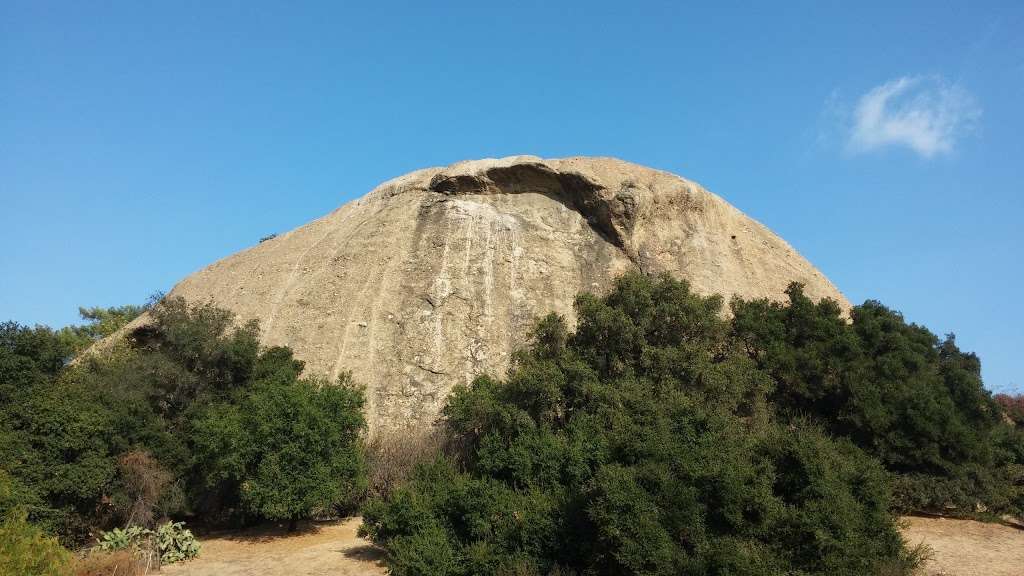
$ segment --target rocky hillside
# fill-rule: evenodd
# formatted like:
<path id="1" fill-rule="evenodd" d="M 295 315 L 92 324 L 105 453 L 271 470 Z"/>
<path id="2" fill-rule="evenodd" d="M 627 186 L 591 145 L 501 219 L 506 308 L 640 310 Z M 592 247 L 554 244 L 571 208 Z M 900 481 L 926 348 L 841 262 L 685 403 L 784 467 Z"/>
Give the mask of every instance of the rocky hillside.
<path id="1" fill-rule="evenodd" d="M 211 301 L 238 314 L 240 320 L 260 319 L 264 344 L 289 344 L 307 364 L 307 372 L 334 376 L 347 369 L 366 385 L 371 428 L 425 425 L 434 420 L 452 386 L 482 372 L 503 374 L 511 356 L 537 317 L 553 310 L 571 318 L 573 297 L 582 290 L 602 291 L 623 271 L 666 272 L 688 280 L 698 292 L 779 299 L 789 281 L 804 282 L 809 296 L 833 298 L 848 308 L 846 300 L 826 278 L 779 237 L 714 194 L 679 176 L 610 158 L 572 158 L 551 160 L 519 156 L 457 163 L 445 168 L 428 168 L 391 180 L 322 218 L 215 263 L 183 280 L 170 293 L 194 302 Z"/>

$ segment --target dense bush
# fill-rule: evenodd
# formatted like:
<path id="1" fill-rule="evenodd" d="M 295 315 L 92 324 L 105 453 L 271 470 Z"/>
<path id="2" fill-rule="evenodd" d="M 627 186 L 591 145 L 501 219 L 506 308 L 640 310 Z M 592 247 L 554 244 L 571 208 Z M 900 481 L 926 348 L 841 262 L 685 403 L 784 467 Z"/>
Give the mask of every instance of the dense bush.
<path id="1" fill-rule="evenodd" d="M 967 516 L 1024 511 L 1024 411 L 1019 397 L 993 397 L 982 387 L 979 359 L 873 301 L 854 308 L 847 317 L 833 301 L 813 302 L 794 284 L 783 303 L 735 300 L 725 315 L 720 297 L 697 297 L 683 282 L 628 274 L 607 296 L 579 295 L 575 332 L 554 314 L 539 321 L 529 349 L 517 355 L 504 381 L 482 376 L 449 397 L 442 432 L 427 439 L 377 437 L 363 446 L 363 394 L 347 374 L 333 383 L 302 376 L 303 366 L 286 347 L 261 348 L 257 323 L 239 325 L 228 311 L 169 298 L 146 309 L 149 319 L 118 343 L 68 361 L 97 339 L 121 329 L 143 308 L 83 310 L 88 325 L 57 330 L 0 323 L 0 514 L 10 541 L 60 563 L 60 548 L 43 534 L 58 534 L 65 544 L 82 544 L 98 529 L 134 525 L 152 540 L 158 523 L 172 516 L 204 523 L 277 519 L 288 521 L 350 508 L 369 490 L 363 531 L 385 547 L 393 574 L 735 574 L 906 574 L 919 558 L 904 548 L 891 513 L 923 510 Z M 92 574 L 129 566 L 121 555 L 96 553 L 72 568 Z M 190 546 L 182 533 L 164 524 L 164 540 Z"/>
<path id="2" fill-rule="evenodd" d="M 98 319 L 95 331 L 58 331 L 7 324 L 0 326 L 0 461 L 21 488 L 19 499 L 33 521 L 69 544 L 83 544 L 95 529 L 136 524 L 152 530 L 157 520 L 174 515 L 211 523 L 237 519 L 296 518 L 349 505 L 366 485 L 358 437 L 363 425 L 362 392 L 345 376 L 336 385 L 301 378 L 303 367 L 287 348 L 260 348 L 256 323 L 237 326 L 232 314 L 209 305 L 190 306 L 178 298 L 157 303 L 149 309 L 150 321 L 126 335 L 123 342 L 67 363 L 78 346 L 68 333 L 93 337 L 109 333 L 135 312 L 120 310 L 113 314 L 90 311 Z"/>
<path id="3" fill-rule="evenodd" d="M 877 458 L 896 476 L 897 503 L 901 509 L 967 514 L 981 510 L 1012 511 L 1019 505 L 1015 501 L 1013 457 L 1000 443 L 1007 431 L 1002 410 L 982 384 L 979 358 L 958 349 L 952 336 L 941 340 L 922 326 L 906 323 L 899 314 L 872 300 L 854 308 L 848 322 L 835 303 L 827 300 L 814 304 L 795 283 L 787 290 L 788 302 L 733 301 L 733 335 L 761 371 L 768 373 L 773 381 L 772 403 L 783 418 L 809 417 L 832 434 L 848 439 Z"/>
<path id="4" fill-rule="evenodd" d="M 578 328 L 570 335 L 560 317 L 548 316 L 538 326 L 531 351 L 520 355 L 504 383 L 483 376 L 454 392 L 445 411 L 447 428 L 466 446 L 458 464 L 444 459 L 420 467 L 409 484 L 365 506 L 363 531 L 386 548 L 392 573 L 401 576 L 433 574 L 851 574 L 906 574 L 917 561 L 905 548 L 890 512 L 889 486 L 884 468 L 847 440 L 833 441 L 815 425 L 798 420 L 776 421 L 766 400 L 774 382 L 730 335 L 730 324 L 719 317 L 721 300 L 693 295 L 684 282 L 631 275 L 619 280 L 614 290 L 603 299 L 583 294 L 577 301 Z"/>
<path id="5" fill-rule="evenodd" d="M 236 494 L 244 511 L 256 517 L 290 520 L 292 530 L 297 519 L 340 506 L 352 507 L 365 490 L 365 477 L 357 439 L 364 425 L 362 393 L 345 374 L 333 385 L 323 382 L 302 380 L 286 385 L 264 379 L 237 404 L 219 403 L 208 406 L 193 423 L 193 440 L 197 475 L 212 494 Z"/>
<path id="6" fill-rule="evenodd" d="M 54 537 L 48 535 L 39 527 L 29 523 L 24 512 L 13 512 L 0 519 L 0 576 L 64 576 L 70 563 L 71 556 Z"/>
<path id="7" fill-rule="evenodd" d="M 1024 395 L 998 394 L 994 398 L 1003 410 L 1007 418 L 1015 425 L 1019 427 L 1024 427 Z"/>

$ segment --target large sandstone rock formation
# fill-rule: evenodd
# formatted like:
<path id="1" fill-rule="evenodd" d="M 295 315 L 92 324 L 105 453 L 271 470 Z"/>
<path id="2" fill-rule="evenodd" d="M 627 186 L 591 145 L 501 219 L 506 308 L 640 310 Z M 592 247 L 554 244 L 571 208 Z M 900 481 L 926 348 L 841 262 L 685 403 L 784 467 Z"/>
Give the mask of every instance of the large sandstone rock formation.
<path id="1" fill-rule="evenodd" d="M 425 169 L 394 179 L 318 220 L 222 260 L 181 281 L 170 293 L 194 302 L 210 301 L 236 312 L 241 320 L 260 319 L 265 345 L 289 345 L 307 365 L 307 372 L 331 376 L 348 369 L 366 386 L 371 428 L 426 426 L 435 419 L 451 387 L 485 371 L 502 376 L 513 351 L 520 346 L 536 318 L 552 310 L 572 318 L 572 302 L 578 291 L 605 291 L 616 276 L 630 269 L 651 273 L 666 271 L 685 279 L 699 292 L 780 299 L 789 281 L 803 282 L 810 297 L 831 297 L 847 307 L 848 303 L 821 273 L 772 232 L 698 185 L 674 175 L 609 158 L 573 158 L 552 160 L 521 156 L 463 162 L 444 168 Z"/>

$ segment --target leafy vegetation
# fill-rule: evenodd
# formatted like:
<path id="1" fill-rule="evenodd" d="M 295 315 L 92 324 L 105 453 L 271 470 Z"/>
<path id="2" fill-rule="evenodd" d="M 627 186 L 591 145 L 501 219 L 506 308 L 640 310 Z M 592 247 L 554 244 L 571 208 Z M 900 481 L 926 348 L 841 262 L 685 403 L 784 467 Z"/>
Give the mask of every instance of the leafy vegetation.
<path id="1" fill-rule="evenodd" d="M 28 522 L 24 512 L 10 513 L 0 521 L 0 575 L 64 576 L 70 563 L 71 556 L 60 544 L 57 539 L 47 534 L 40 528 Z"/>
<path id="2" fill-rule="evenodd" d="M 118 307 L 107 308 L 99 307 L 79 307 L 79 314 L 86 323 L 78 326 L 68 326 L 58 331 L 58 336 L 67 343 L 76 353 L 86 349 L 95 342 L 116 332 L 147 310 L 150 306 L 125 305 Z M 154 302 L 159 299 L 159 295 L 154 295 Z"/>
<path id="3" fill-rule="evenodd" d="M 1019 511 L 1024 507 L 1017 487 L 1022 479 L 1015 467 L 1003 410 L 982 385 L 980 362 L 976 355 L 959 351 L 952 335 L 941 340 L 922 326 L 906 323 L 899 314 L 872 300 L 853 309 L 850 323 L 842 317 L 837 306 L 828 300 L 815 304 L 804 295 L 800 285 L 790 286 L 786 303 L 734 301 L 733 334 L 760 370 L 770 375 L 774 385 L 770 399 L 783 418 L 810 417 L 831 434 L 848 439 L 880 460 L 894 474 L 898 508 L 907 511 L 930 511 L 968 515 L 980 510 Z"/>
<path id="4" fill-rule="evenodd" d="M 874 301 L 845 314 L 833 301 L 812 302 L 798 285 L 789 286 L 786 302 L 733 300 L 725 314 L 722 298 L 695 295 L 683 281 L 626 274 L 604 297 L 580 294 L 574 331 L 556 314 L 543 318 L 503 381 L 485 375 L 454 391 L 444 412 L 442 431 L 422 437 L 378 437 L 364 446 L 364 394 L 347 373 L 332 382 L 303 375 L 304 366 L 287 347 L 260 347 L 257 323 L 238 324 L 229 311 L 168 298 L 144 307 L 81 310 L 87 324 L 62 330 L 0 323 L 0 560 L 24 574 L 67 571 L 69 558 L 59 543 L 81 545 L 102 528 L 98 550 L 73 561 L 71 571 L 144 570 L 157 555 L 165 564 L 195 556 L 199 544 L 179 519 L 202 524 L 284 521 L 353 510 L 367 493 L 362 532 L 384 547 L 395 576 L 505 574 L 906 575 L 920 562 L 921 552 L 904 547 L 893 514 L 917 511 L 984 517 L 1024 511 L 1024 406 L 1019 396 L 991 396 L 982 386 L 979 359 Z M 143 311 L 149 319 L 117 343 L 83 354 L 95 341 L 122 329 Z M 146 547 L 147 563 L 132 549 Z"/>
<path id="5" fill-rule="evenodd" d="M 190 530 L 186 529 L 183 522 L 172 522 L 168 521 L 152 531 L 136 525 L 131 525 L 123 529 L 116 527 L 100 534 L 96 548 L 103 552 L 113 552 L 125 550 L 133 553 L 153 549 L 162 564 L 169 564 L 195 558 L 200 554 L 201 546 Z"/>
<path id="6" fill-rule="evenodd" d="M 365 475 L 358 446 L 358 436 L 363 426 L 363 396 L 345 373 L 334 386 L 314 380 L 300 381 L 286 387 L 263 379 L 240 403 L 217 403 L 206 408 L 193 424 L 193 435 L 198 472 L 213 494 L 236 493 L 245 511 L 260 518 L 290 520 L 292 530 L 297 519 L 335 507 L 355 505 L 355 498 L 365 491 Z"/>
<path id="7" fill-rule="evenodd" d="M 101 532 L 99 536 L 97 546 L 101 551 L 131 550 L 143 548 L 146 539 L 152 535 L 152 531 L 148 530 L 136 525 L 132 525 L 123 529 L 116 527 L 109 531 Z"/>
<path id="8" fill-rule="evenodd" d="M 8 323 L 0 327 L 0 463 L 19 488 L 14 500 L 27 511 L 30 519 L 69 545 L 85 543 L 94 529 L 134 525 L 151 530 L 158 520 L 173 515 L 209 523 L 283 518 L 291 520 L 350 505 L 366 486 L 358 438 L 363 427 L 362 392 L 347 375 L 333 383 L 301 378 L 303 367 L 287 348 L 260 348 L 256 323 L 236 326 L 232 314 L 211 306 L 189 306 L 179 298 L 159 302 L 148 310 L 151 321 L 131 332 L 122 344 L 67 362 L 80 347 L 69 343 L 68 333 L 85 334 L 90 338 L 109 333 L 138 310 L 89 313 L 98 320 L 93 331 L 30 328 Z"/>
<path id="9" fill-rule="evenodd" d="M 445 411 L 445 426 L 462 452 L 418 467 L 408 483 L 365 505 L 363 532 L 386 548 L 392 573 L 401 576 L 428 574 L 909 574 L 922 553 L 905 549 L 892 515 L 894 508 L 941 506 L 983 502 L 993 510 L 1013 508 L 1009 458 L 998 437 L 1011 429 L 1001 423 L 1000 411 L 981 386 L 977 360 L 873 302 L 855 309 L 849 323 L 834 302 L 811 303 L 796 284 L 788 289 L 789 303 L 733 301 L 731 319 L 723 320 L 721 298 L 696 296 L 683 282 L 627 274 L 605 298 L 582 294 L 576 301 L 578 324 L 573 334 L 559 316 L 548 316 L 537 325 L 531 348 L 518 356 L 505 382 L 483 376 L 454 392 Z M 942 483 L 952 491 L 909 501 L 916 482 Z"/>
<path id="10" fill-rule="evenodd" d="M 183 522 L 166 522 L 157 528 L 154 535 L 161 562 L 167 564 L 188 560 L 196 557 L 200 554 L 201 546 L 190 530 L 186 529 Z"/>

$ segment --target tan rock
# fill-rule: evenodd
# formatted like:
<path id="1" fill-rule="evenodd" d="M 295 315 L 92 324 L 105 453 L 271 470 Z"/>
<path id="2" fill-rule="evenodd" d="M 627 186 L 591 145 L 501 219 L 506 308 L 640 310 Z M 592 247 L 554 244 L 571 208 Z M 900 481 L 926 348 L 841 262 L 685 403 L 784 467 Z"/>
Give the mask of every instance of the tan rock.
<path id="1" fill-rule="evenodd" d="M 236 312 L 240 320 L 260 319 L 265 345 L 289 345 L 307 365 L 307 371 L 332 377 L 347 369 L 366 386 L 371 429 L 425 427 L 435 420 L 451 387 L 484 372 L 504 375 L 511 353 L 521 346 L 535 319 L 551 310 L 572 318 L 572 301 L 580 290 L 604 292 L 616 276 L 630 269 L 651 273 L 666 271 L 688 280 L 698 292 L 780 299 L 789 281 L 803 282 L 811 298 L 829 297 L 848 307 L 847 301 L 820 272 L 769 230 L 697 184 L 668 173 L 609 158 L 572 158 L 552 160 L 520 156 L 463 162 L 444 168 L 426 168 L 387 182 L 320 219 L 224 259 L 184 279 L 169 293 L 194 302 L 211 301 Z"/>

